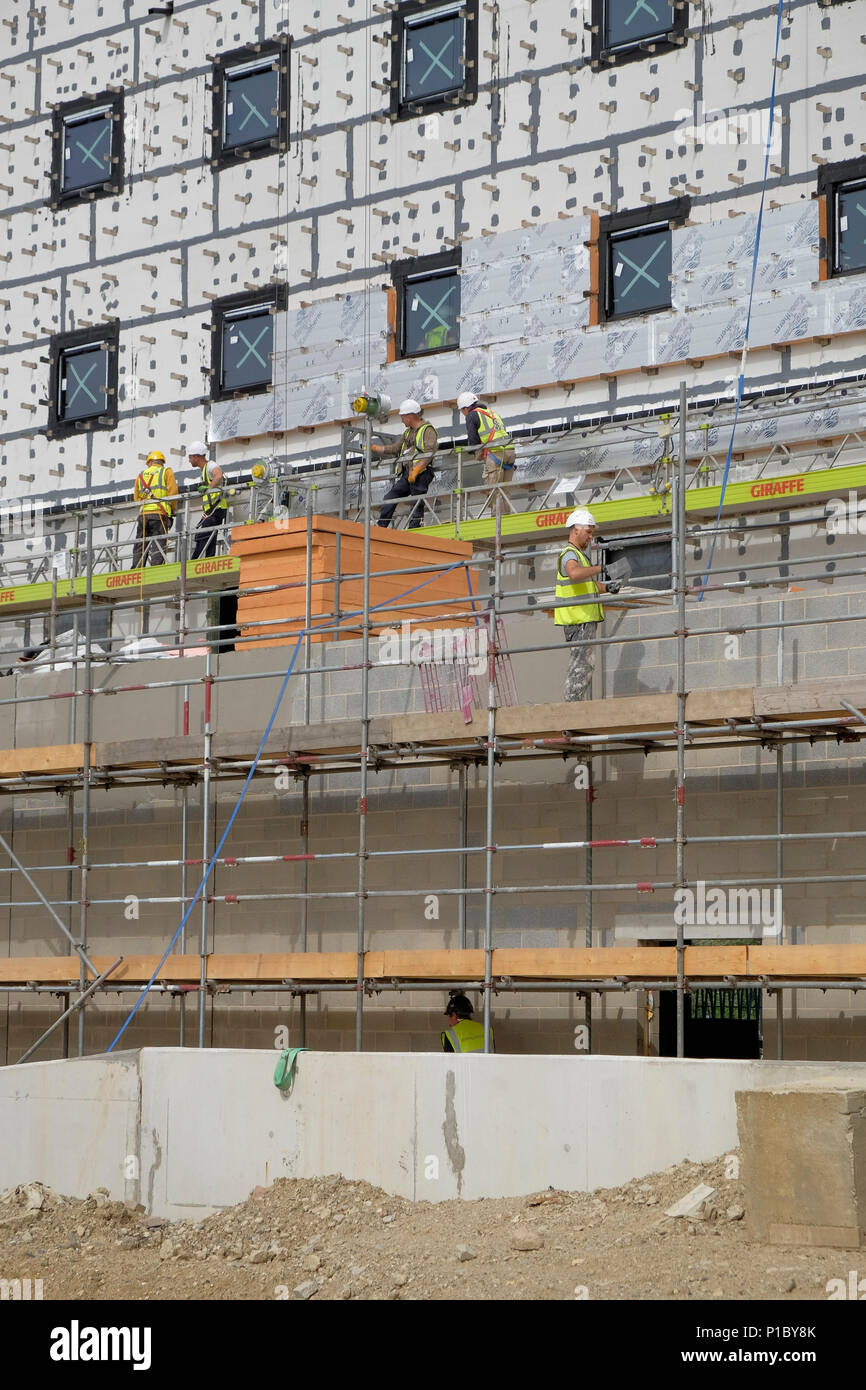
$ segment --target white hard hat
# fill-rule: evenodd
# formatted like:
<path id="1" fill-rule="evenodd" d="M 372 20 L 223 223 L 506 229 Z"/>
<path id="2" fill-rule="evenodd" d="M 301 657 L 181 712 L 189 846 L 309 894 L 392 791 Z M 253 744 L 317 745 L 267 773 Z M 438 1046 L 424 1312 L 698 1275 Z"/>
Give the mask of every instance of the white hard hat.
<path id="1" fill-rule="evenodd" d="M 401 402 L 397 413 L 401 416 L 408 414 L 420 415 L 422 410 L 421 406 L 414 398 L 407 398 Z"/>
<path id="2" fill-rule="evenodd" d="M 596 522 L 594 517 L 590 511 L 584 508 L 577 508 L 570 513 L 565 523 L 569 529 L 575 526 L 595 526 Z"/>
<path id="3" fill-rule="evenodd" d="M 198 456 L 206 456 L 208 451 L 207 446 L 203 441 L 198 440 L 190 443 L 187 449 L 187 457 Z"/>
<path id="4" fill-rule="evenodd" d="M 477 397 L 474 392 L 468 391 L 460 394 L 457 399 L 457 407 L 460 411 L 477 403 Z"/>

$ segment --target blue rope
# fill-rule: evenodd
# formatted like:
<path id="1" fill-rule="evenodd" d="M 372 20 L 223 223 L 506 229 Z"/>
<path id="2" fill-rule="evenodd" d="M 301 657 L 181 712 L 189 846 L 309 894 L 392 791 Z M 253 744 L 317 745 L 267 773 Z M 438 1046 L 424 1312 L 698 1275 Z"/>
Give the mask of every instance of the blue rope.
<path id="1" fill-rule="evenodd" d="M 253 761 L 233 810 L 220 840 L 206 868 L 189 906 L 158 964 L 131 1011 L 106 1051 L 110 1054 L 123 1035 L 146 997 L 181 933 L 204 889 L 208 879 L 232 828 L 260 759 L 290 679 L 305 632 L 299 635 L 274 706 Z M 459 561 L 442 571 L 438 571 L 420 583 L 405 591 L 394 599 L 387 599 L 370 607 L 371 612 L 384 607 L 393 607 L 395 603 L 429 584 L 440 576 L 464 567 L 466 562 Z M 333 629 L 333 618 L 330 622 L 317 624 L 310 628 L 310 632 Z M 344 614 L 344 618 L 363 616 L 364 609 Z"/>
<path id="2" fill-rule="evenodd" d="M 706 570 L 702 578 L 698 602 L 702 601 L 712 566 L 731 465 L 735 436 L 743 394 L 755 281 L 759 254 L 773 128 L 776 85 L 778 68 L 777 64 L 783 9 L 783 0 L 779 0 L 778 6 L 768 128 L 764 167 L 753 258 L 746 324 L 738 380 L 734 417 L 723 476 L 715 529 L 712 537 Z"/>

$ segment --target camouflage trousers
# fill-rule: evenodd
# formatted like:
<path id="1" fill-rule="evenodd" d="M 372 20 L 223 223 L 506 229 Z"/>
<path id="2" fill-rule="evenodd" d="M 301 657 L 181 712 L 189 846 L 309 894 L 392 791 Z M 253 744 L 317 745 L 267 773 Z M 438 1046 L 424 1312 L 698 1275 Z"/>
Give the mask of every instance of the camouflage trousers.
<path id="1" fill-rule="evenodd" d="M 571 659 L 565 683 L 564 701 L 575 701 L 587 698 L 590 692 L 595 662 L 593 643 L 596 637 L 599 624 L 594 621 L 564 627 L 565 640 L 571 645 Z"/>

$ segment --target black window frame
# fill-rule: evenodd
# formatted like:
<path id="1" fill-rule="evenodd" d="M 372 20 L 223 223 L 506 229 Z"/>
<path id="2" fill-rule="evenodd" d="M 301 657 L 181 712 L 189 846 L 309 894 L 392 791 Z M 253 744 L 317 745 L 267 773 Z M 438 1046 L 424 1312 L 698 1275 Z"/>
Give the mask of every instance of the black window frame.
<path id="1" fill-rule="evenodd" d="M 49 389 L 48 398 L 49 418 L 46 432 L 49 438 L 116 428 L 118 420 L 118 390 L 119 320 L 86 326 L 75 331 L 55 335 L 50 339 L 49 354 Z M 59 413 L 59 395 L 63 364 L 67 353 L 90 345 L 96 346 L 103 342 L 108 350 L 107 397 L 101 414 L 75 419 L 68 419 Z"/>
<path id="2" fill-rule="evenodd" d="M 866 265 L 845 269 L 837 266 L 838 250 L 838 192 L 846 185 L 866 182 L 866 156 L 819 167 L 817 189 L 818 195 L 827 197 L 826 244 L 819 250 L 826 262 L 828 278 L 834 279 L 866 273 Z"/>
<path id="3" fill-rule="evenodd" d="M 416 280 L 454 269 L 459 289 L 462 260 L 460 249 L 455 250 L 423 257 L 409 258 L 403 261 L 393 263 L 391 267 L 392 283 L 396 292 L 396 321 L 395 360 L 408 360 L 456 351 L 460 346 L 460 308 L 457 317 L 457 342 L 444 347 L 436 347 L 413 352 L 406 352 L 406 325 L 405 316 L 407 287 Z"/>
<path id="4" fill-rule="evenodd" d="M 106 197 L 116 197 L 122 193 L 124 185 L 124 121 L 123 92 L 108 90 L 60 104 L 53 112 L 52 131 L 52 153 L 50 205 L 55 210 L 80 202 L 87 202 Z M 67 124 L 72 117 L 82 117 L 103 107 L 111 108 L 111 136 L 110 177 L 98 183 L 64 191 L 62 186 L 64 167 L 65 136 Z"/>
<path id="5" fill-rule="evenodd" d="M 264 286 L 261 291 L 228 296 L 214 302 L 212 309 L 211 335 L 212 345 L 210 376 L 211 387 L 210 396 L 211 401 L 226 401 L 265 393 L 272 389 L 274 384 L 273 359 L 271 354 L 271 377 L 269 381 L 240 387 L 222 387 L 222 355 L 223 333 L 226 318 L 242 310 L 256 311 L 272 303 L 272 313 L 285 311 L 287 304 L 287 286 L 283 283 Z"/>
<path id="6" fill-rule="evenodd" d="M 592 31 L 591 66 L 595 70 L 622 63 L 640 60 L 659 54 L 670 52 L 685 45 L 688 25 L 688 5 L 685 0 L 671 0 L 674 11 L 674 26 L 657 37 L 651 36 L 636 40 L 631 44 L 610 45 L 606 39 L 608 0 L 592 0 L 590 27 Z"/>
<path id="7" fill-rule="evenodd" d="M 622 233 L 648 231 L 665 226 L 670 230 L 680 225 L 688 218 L 691 208 L 691 199 L 686 196 L 663 203 L 650 205 L 642 209 L 612 214 L 599 220 L 599 323 L 616 322 L 670 310 L 672 306 L 670 302 L 656 307 L 617 312 L 611 312 L 611 243 Z M 672 287 L 669 280 L 669 295 Z"/>
<path id="8" fill-rule="evenodd" d="M 478 0 L 427 0 L 406 0 L 392 16 L 391 43 L 390 115 L 392 120 L 419 119 L 430 113 L 442 112 L 474 104 L 478 94 Z M 402 96 L 402 81 L 406 36 L 413 26 L 406 22 L 422 16 L 427 21 L 435 19 L 437 10 L 462 10 L 465 23 L 465 39 L 463 59 L 463 84 L 458 94 L 446 93 L 433 95 L 428 99 L 404 100 Z"/>
<path id="9" fill-rule="evenodd" d="M 212 56 L 213 67 L 212 146 L 211 167 L 221 168 L 280 152 L 285 152 L 289 149 L 290 101 L 289 63 L 291 40 L 288 34 Z M 223 137 L 226 83 L 233 69 L 259 61 L 265 66 L 269 58 L 277 61 L 279 83 L 278 87 L 277 132 L 245 144 L 223 146 Z"/>

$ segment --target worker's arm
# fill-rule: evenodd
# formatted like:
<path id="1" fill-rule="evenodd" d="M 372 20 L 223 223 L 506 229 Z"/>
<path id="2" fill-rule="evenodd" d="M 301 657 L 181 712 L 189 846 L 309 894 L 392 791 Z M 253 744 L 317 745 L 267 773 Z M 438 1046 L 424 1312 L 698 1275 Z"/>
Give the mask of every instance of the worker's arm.
<path id="1" fill-rule="evenodd" d="M 582 566 L 576 560 L 568 558 L 565 562 L 563 567 L 566 574 L 573 582 L 584 582 L 591 579 L 596 579 L 601 574 L 603 567 L 599 565 Z M 606 586 L 602 583 L 598 583 L 599 592 L 606 592 Z"/>
<path id="2" fill-rule="evenodd" d="M 134 488 L 134 500 L 139 503 L 142 500 L 140 484 L 140 478 L 136 477 Z"/>
<path id="3" fill-rule="evenodd" d="M 373 443 L 370 448 L 373 453 L 385 456 L 395 456 L 399 454 L 403 438 L 384 445 Z"/>
<path id="4" fill-rule="evenodd" d="M 479 431 L 479 418 L 477 410 L 469 410 L 465 418 L 467 429 L 467 442 L 470 449 L 478 449 L 482 444 Z"/>
<path id="5" fill-rule="evenodd" d="M 178 488 L 175 476 L 171 468 L 166 467 L 164 477 L 164 484 L 168 495 L 166 499 L 173 513 L 176 509 L 178 498 Z"/>

